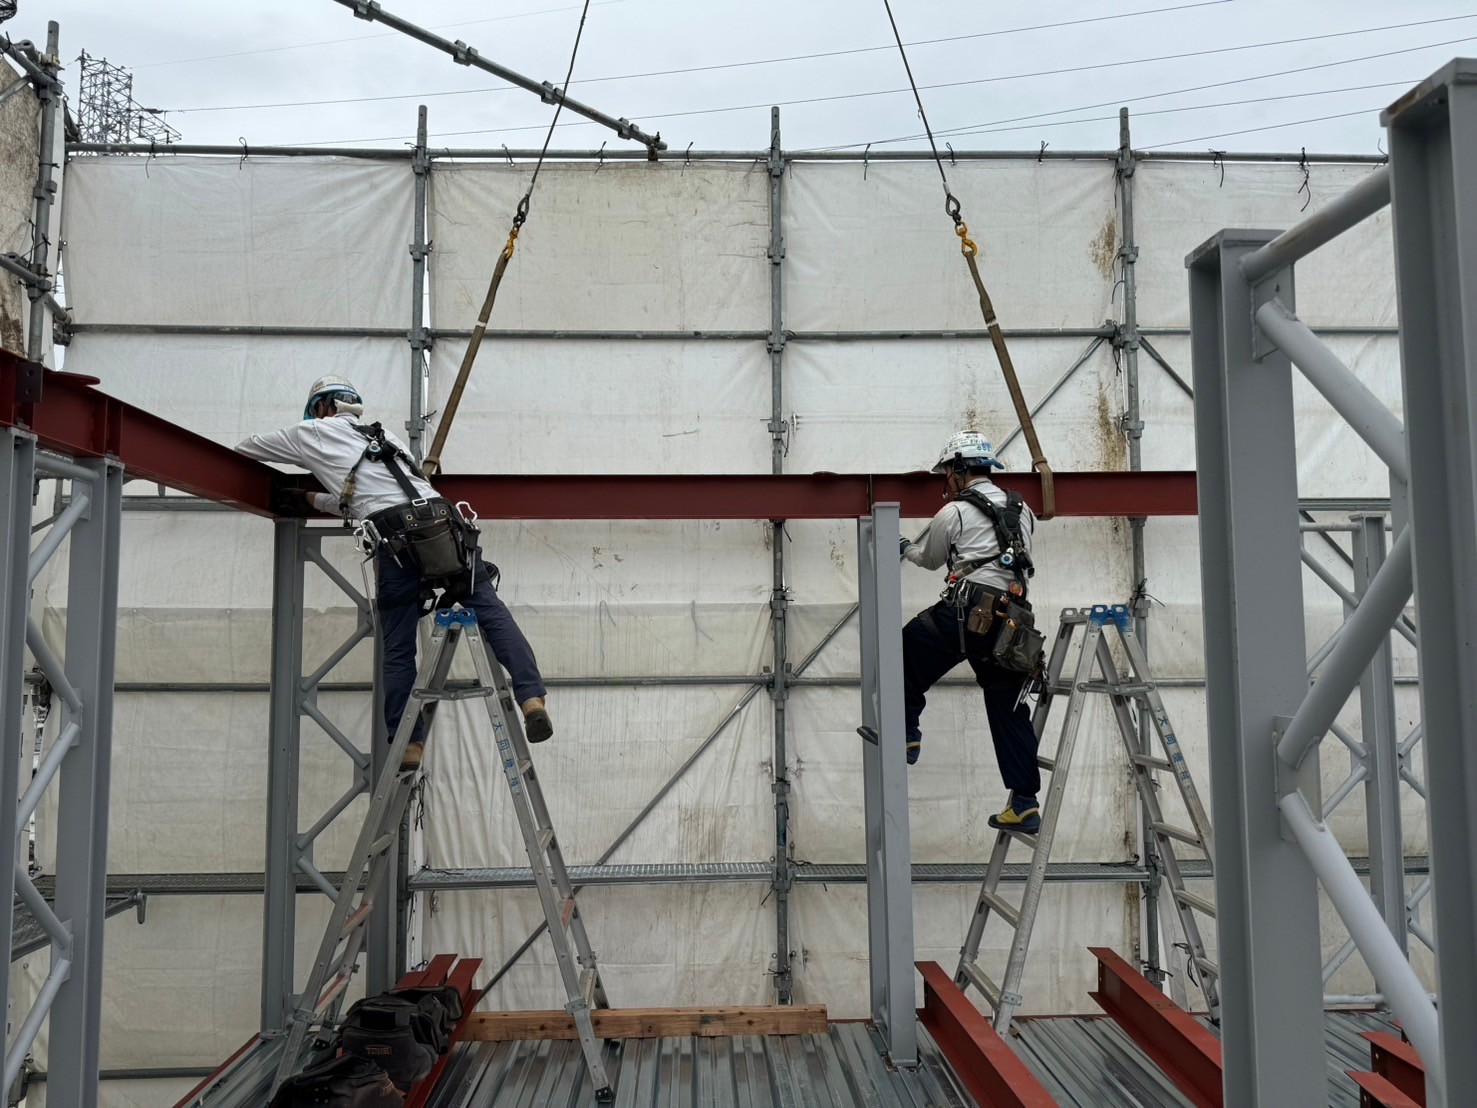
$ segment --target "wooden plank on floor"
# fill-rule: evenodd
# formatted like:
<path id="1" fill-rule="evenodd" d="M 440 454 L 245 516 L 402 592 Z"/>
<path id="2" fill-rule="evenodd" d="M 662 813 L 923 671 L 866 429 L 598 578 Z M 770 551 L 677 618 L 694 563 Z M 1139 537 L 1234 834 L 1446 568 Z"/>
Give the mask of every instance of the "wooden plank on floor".
<path id="1" fill-rule="evenodd" d="M 606 1039 L 653 1038 L 690 1036 L 723 1037 L 750 1035 L 791 1035 L 825 1033 L 829 1025 L 824 1005 L 739 1007 L 598 1009 L 591 1013 L 596 1036 Z M 462 1038 L 473 1041 L 498 1041 L 577 1038 L 572 1018 L 565 1011 L 526 1011 L 518 1012 L 473 1012 Z"/>

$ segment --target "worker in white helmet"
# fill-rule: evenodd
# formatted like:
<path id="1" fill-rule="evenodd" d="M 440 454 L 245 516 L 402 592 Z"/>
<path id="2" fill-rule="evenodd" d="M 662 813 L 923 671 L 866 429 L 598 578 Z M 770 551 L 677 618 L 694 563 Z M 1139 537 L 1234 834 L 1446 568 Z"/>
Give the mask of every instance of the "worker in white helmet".
<path id="1" fill-rule="evenodd" d="M 366 532 L 376 544 L 377 605 L 383 645 L 383 687 L 386 724 L 392 737 L 409 700 L 416 674 L 416 629 L 420 618 L 438 601 L 444 607 L 455 601 L 474 612 L 488 645 L 509 674 L 531 743 L 552 737 L 552 724 L 545 706 L 546 691 L 532 648 L 495 590 L 496 570 L 490 572 L 477 547 L 477 533 L 455 505 L 440 497 L 419 470 L 402 442 L 378 424 L 364 424 L 362 396 L 346 378 L 326 375 L 311 386 L 301 422 L 270 434 L 251 436 L 236 446 L 237 451 L 259 460 L 300 466 L 314 475 L 327 492 L 310 494 L 279 488 L 276 509 L 283 515 L 306 515 L 310 508 L 368 524 Z M 417 768 L 422 759 L 428 716 L 421 713 L 401 769 Z"/>
<path id="2" fill-rule="evenodd" d="M 987 718 L 1001 775 L 1011 794 L 1003 812 L 990 817 L 989 826 L 1034 834 L 1039 828 L 1037 738 L 1022 697 L 1029 672 L 1039 664 L 1041 642 L 1026 597 L 1033 570 L 1030 554 L 1035 517 L 1017 493 L 1004 491 L 990 480 L 991 469 L 1002 468 L 987 437 L 975 431 L 961 431 L 949 439 L 931 472 L 945 476 L 947 505 L 936 514 L 918 543 L 902 538 L 901 556 L 926 569 L 948 568 L 947 584 L 939 602 L 912 619 L 903 630 L 904 695 L 908 763 L 915 764 L 921 752 L 920 719 L 930 687 L 962 662 L 968 661 L 983 692 Z"/>

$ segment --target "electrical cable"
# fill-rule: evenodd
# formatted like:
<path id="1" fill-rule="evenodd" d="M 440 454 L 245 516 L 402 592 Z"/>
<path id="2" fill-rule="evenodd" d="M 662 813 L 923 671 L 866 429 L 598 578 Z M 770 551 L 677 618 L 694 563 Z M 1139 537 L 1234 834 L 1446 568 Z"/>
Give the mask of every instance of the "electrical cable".
<path id="1" fill-rule="evenodd" d="M 1267 125 L 1161 143 L 1138 147 L 1141 150 L 1160 149 L 1195 142 L 1202 142 L 1239 135 L 1278 129 L 1358 116 L 1369 116 L 1381 110 L 1379 105 L 1368 109 Z"/>
<path id="2" fill-rule="evenodd" d="M 814 60 L 891 50 L 895 47 L 890 43 L 883 45 L 673 69 L 621 74 L 582 79 L 581 86 L 645 78 L 695 74 L 764 65 Z M 907 45 L 911 47 L 945 44 L 1026 32 L 1056 29 L 1145 15 L 1161 14 L 1228 3 L 1233 0 L 1201 0 L 1195 3 L 1094 17 L 1058 23 L 992 30 L 916 41 Z M 223 105 L 170 109 L 179 112 L 200 112 L 329 105 L 449 96 L 509 91 L 500 87 L 493 89 L 471 89 L 327 100 L 238 105 Z M 386 36 L 360 36 L 356 39 L 334 40 L 340 42 Z"/>
<path id="3" fill-rule="evenodd" d="M 1465 36 L 1388 51 L 1208 84 L 1036 114 L 1048 116 L 1246 83 L 1281 76 L 1289 76 L 1473 41 L 1477 36 Z M 670 112 L 652 111 L 636 113 L 642 118 L 671 119 L 768 108 L 772 106 L 788 107 L 910 93 L 910 87 L 871 91 Z M 1082 69 L 1119 65 L 1129 65 L 1201 56 L 1204 52 L 1107 63 L 1101 65 L 976 79 L 918 86 L 924 91 L 1076 72 Z M 519 132 L 538 129 L 541 125 L 524 125 L 508 127 L 439 132 L 438 138 Z M 295 143 L 300 146 L 338 145 L 402 140 L 403 135 Z M 936 135 L 968 133 L 973 129 L 1033 118 L 1024 116 L 939 130 Z M 1303 40 L 1282 40 L 1277 42 L 1226 48 L 1218 52 L 1245 50 Z M 874 141 L 869 145 L 907 141 L 924 137 L 919 134 Z M 867 144 L 858 142 L 823 149 L 860 148 Z M 588 125 L 585 120 L 564 123 L 565 128 Z"/>

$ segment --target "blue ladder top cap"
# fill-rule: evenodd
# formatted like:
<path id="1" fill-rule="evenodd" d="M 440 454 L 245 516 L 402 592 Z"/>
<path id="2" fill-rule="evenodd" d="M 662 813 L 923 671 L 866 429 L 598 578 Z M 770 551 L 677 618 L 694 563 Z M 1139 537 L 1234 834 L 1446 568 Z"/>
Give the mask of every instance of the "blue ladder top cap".
<path id="1" fill-rule="evenodd" d="M 442 628 L 449 627 L 453 623 L 454 613 L 451 611 L 437 611 L 434 616 L 434 622 L 436 627 Z"/>
<path id="2" fill-rule="evenodd" d="M 1092 606 L 1090 620 L 1099 625 L 1114 621 L 1122 630 L 1128 630 L 1131 620 L 1131 614 L 1127 605 L 1117 604 L 1112 605 L 1102 604 Z"/>
<path id="3" fill-rule="evenodd" d="M 452 615 L 455 622 L 463 626 L 473 626 L 476 622 L 476 617 L 474 612 L 467 609 L 457 608 L 452 610 Z"/>

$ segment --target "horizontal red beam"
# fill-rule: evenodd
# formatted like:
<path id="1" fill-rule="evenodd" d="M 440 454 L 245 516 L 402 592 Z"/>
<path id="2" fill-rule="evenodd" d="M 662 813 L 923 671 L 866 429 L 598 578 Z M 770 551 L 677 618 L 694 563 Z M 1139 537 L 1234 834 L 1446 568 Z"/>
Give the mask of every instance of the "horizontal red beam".
<path id="1" fill-rule="evenodd" d="M 569 476 L 442 475 L 434 481 L 440 493 L 455 501 L 468 501 L 484 519 L 845 519 L 868 514 L 875 503 L 900 502 L 904 517 L 931 517 L 943 503 L 943 479 L 924 473 L 896 475 L 840 474 L 732 475 L 615 475 Z M 1067 472 L 1054 475 L 1058 516 L 1187 516 L 1196 514 L 1196 480 L 1194 472 Z M 1018 490 L 1033 508 L 1040 509 L 1040 482 L 1033 473 L 997 477 L 1000 486 Z"/>
<path id="2" fill-rule="evenodd" d="M 127 474 L 261 515 L 272 515 L 269 506 L 273 469 L 221 445 L 93 388 L 95 378 L 52 372 L 43 374 L 40 403 L 25 403 L 17 398 L 17 382 L 27 374 L 31 364 L 0 350 L 0 426 L 25 428 L 35 435 L 41 447 L 75 458 L 114 457 L 124 465 Z"/>
<path id="3" fill-rule="evenodd" d="M 473 981 L 482 964 L 482 959 L 458 959 L 456 955 L 440 955 L 433 959 L 425 970 L 408 974 L 397 983 L 397 987 L 431 987 L 446 984 L 456 989 L 462 1001 L 463 1015 L 453 1029 L 450 1040 L 453 1045 L 462 1038 L 470 1018 L 472 1009 L 480 998 L 473 986 Z M 425 1078 L 412 1087 L 405 1100 L 405 1108 L 422 1108 L 428 1102 L 450 1059 L 450 1049 L 436 1061 Z"/>
<path id="4" fill-rule="evenodd" d="M 1418 1102 L 1405 1094 L 1402 1090 L 1385 1078 L 1374 1073 L 1353 1071 L 1346 1071 L 1360 1089 L 1360 1108 L 1421 1108 Z"/>
<path id="5" fill-rule="evenodd" d="M 1426 1104 L 1425 1068 L 1420 1056 L 1410 1044 L 1386 1032 L 1362 1032 L 1362 1036 L 1370 1043 L 1373 1070 L 1422 1106 Z"/>
<path id="6" fill-rule="evenodd" d="M 1184 1012 L 1114 951 L 1107 948 L 1088 948 L 1099 962 L 1099 990 L 1090 995 L 1191 1101 L 1201 1108 L 1219 1108 L 1223 1105 L 1222 1054 L 1220 1041 L 1195 1018 Z"/>
<path id="7" fill-rule="evenodd" d="M 980 1012 L 964 995 L 946 971 L 937 962 L 917 962 L 917 967 L 924 980 L 924 1007 L 918 1010 L 919 1020 L 929 1031 L 954 1070 L 977 1101 L 992 1108 L 1057 1108 L 1057 1102 Z"/>
<path id="8" fill-rule="evenodd" d="M 437 489 L 452 500 L 467 501 L 486 519 L 846 519 L 867 514 L 876 502 L 898 502 L 907 517 L 930 517 L 942 503 L 943 480 L 928 474 L 815 474 L 776 475 L 444 475 L 436 480 Z M 270 515 L 270 489 L 275 470 L 153 414 L 100 392 L 93 378 L 48 372 L 43 375 L 38 404 L 19 401 L 17 385 L 34 383 L 32 364 L 0 351 L 0 425 L 31 430 L 43 447 L 75 458 L 116 457 L 130 475 L 261 515 Z M 1054 477 L 1059 516 L 1155 516 L 1196 514 L 1196 484 L 1193 472 L 1061 472 Z M 1017 489 L 1034 508 L 1040 510 L 1040 484 L 1035 474 L 1006 474 L 997 479 L 1003 487 Z"/>

